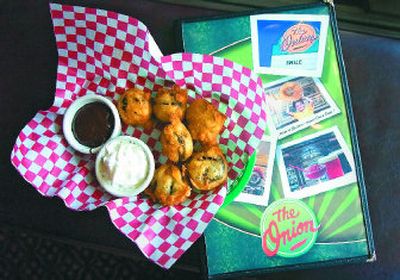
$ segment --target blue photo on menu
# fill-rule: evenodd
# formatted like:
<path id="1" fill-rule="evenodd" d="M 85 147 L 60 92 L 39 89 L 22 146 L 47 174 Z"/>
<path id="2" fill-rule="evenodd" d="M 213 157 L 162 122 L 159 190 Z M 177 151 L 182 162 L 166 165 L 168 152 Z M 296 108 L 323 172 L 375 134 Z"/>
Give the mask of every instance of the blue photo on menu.
<path id="1" fill-rule="evenodd" d="M 299 76 L 320 77 L 322 73 L 329 17 L 325 15 L 307 15 L 285 14 L 263 14 L 250 17 L 251 23 L 251 33 L 254 70 L 259 73 L 280 75 Z"/>

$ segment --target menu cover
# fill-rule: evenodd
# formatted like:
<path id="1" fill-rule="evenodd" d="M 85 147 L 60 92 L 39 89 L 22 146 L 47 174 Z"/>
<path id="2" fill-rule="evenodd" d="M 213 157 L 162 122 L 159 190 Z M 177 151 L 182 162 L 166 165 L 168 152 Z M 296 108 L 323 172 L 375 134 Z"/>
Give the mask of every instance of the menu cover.
<path id="1" fill-rule="evenodd" d="M 257 150 L 256 162 L 249 181 L 237 198 L 231 203 L 221 208 L 205 232 L 205 265 L 209 279 L 253 272 L 263 272 L 362 261 L 374 261 L 375 253 L 359 150 L 334 9 L 330 5 L 320 4 L 262 11 L 252 14 L 182 21 L 181 32 L 184 50 L 188 52 L 205 53 L 229 59 L 254 70 L 262 79 L 266 97 L 267 127 L 263 140 Z"/>

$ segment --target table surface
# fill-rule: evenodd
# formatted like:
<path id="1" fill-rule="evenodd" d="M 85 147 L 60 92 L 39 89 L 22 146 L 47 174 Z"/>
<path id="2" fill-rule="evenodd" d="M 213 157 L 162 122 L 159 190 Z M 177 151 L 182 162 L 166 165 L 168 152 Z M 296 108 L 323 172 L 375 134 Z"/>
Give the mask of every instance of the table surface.
<path id="1" fill-rule="evenodd" d="M 109 219 L 105 209 L 101 208 L 91 212 L 75 212 L 66 208 L 59 198 L 44 198 L 22 179 L 10 163 L 9 159 L 12 147 L 19 132 L 38 110 L 49 107 L 52 103 L 55 89 L 57 54 L 47 1 L 6 1 L 0 10 L 0 103 L 2 115 L 0 119 L 2 130 L 0 140 L 4 151 L 0 153 L 2 190 L 0 197 L 0 223 L 35 232 L 58 239 L 137 259 L 144 258 L 134 244 L 118 232 Z M 399 109 L 400 101 L 398 92 L 400 72 L 399 66 L 395 62 L 400 60 L 400 41 L 346 32 L 342 32 L 344 56 L 348 74 L 363 163 L 377 252 L 377 261 L 369 264 L 356 264 L 293 272 L 276 273 L 258 277 L 268 279 L 336 279 L 339 274 L 342 279 L 400 279 L 399 261 L 400 257 L 400 219 L 398 203 L 399 193 L 399 163 L 397 159 L 400 149 Z M 85 5 L 112 10 L 138 18 L 146 24 L 162 51 L 166 54 L 181 51 L 176 32 L 177 20 L 187 18 L 220 15 L 220 11 L 139 0 L 131 1 L 117 0 L 115 1 L 64 1 L 68 4 Z M 177 263 L 173 269 L 185 269 L 189 271 L 199 271 L 200 248 L 203 240 L 198 240 Z M 149 263 L 149 269 L 159 269 L 154 265 Z"/>

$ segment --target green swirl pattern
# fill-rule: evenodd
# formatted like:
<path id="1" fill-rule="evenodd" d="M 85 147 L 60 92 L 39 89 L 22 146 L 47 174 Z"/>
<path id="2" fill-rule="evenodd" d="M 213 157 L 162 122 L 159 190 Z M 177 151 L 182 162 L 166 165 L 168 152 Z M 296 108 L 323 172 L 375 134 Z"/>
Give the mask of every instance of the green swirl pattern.
<path id="1" fill-rule="evenodd" d="M 260 226 L 260 220 L 266 207 L 239 202 L 226 203 L 218 212 L 215 219 L 209 225 L 205 232 L 209 275 L 217 275 L 230 272 L 260 269 L 331 260 L 352 257 L 365 256 L 368 252 L 359 188 L 357 182 L 316 195 L 302 199 L 314 212 L 321 227 L 315 244 L 308 253 L 296 258 L 289 259 L 278 256 L 269 259 L 261 249 Z M 236 17 L 184 23 L 182 29 L 185 52 L 209 53 L 229 59 L 252 69 L 252 51 L 250 37 L 250 21 L 248 16 Z M 326 48 L 323 74 L 320 79 L 340 110 L 341 113 L 322 121 L 316 126 L 310 127 L 278 141 L 278 146 L 322 130 L 337 126 L 349 149 L 352 150 L 351 139 L 350 135 L 335 46 L 331 29 L 329 29 Z M 269 204 L 284 197 L 277 161 L 274 163 L 271 188 L 270 189 Z M 329 14 L 326 6 L 322 5 L 295 11 L 289 11 L 284 13 Z M 282 78 L 283 76 L 261 75 L 261 79 L 266 83 Z M 235 196 L 239 186 L 235 185 Z"/>
<path id="2" fill-rule="evenodd" d="M 313 209 L 321 226 L 317 242 L 335 242 L 357 240 L 365 238 L 364 226 L 358 184 L 355 183 L 324 193 L 304 199 L 302 200 Z M 330 127 L 337 126 L 344 137 L 347 145 L 351 150 L 351 142 L 343 94 L 341 84 L 334 42 L 331 29 L 328 34 L 323 75 L 320 79 L 339 108 L 341 113 L 319 123 L 318 128 L 310 127 L 278 141 L 278 145 L 291 141 Z M 260 235 L 259 228 L 260 219 L 265 207 L 249 204 L 236 202 L 232 202 L 218 212 L 217 219 L 238 229 L 247 232 L 251 234 Z M 252 69 L 252 62 L 251 55 L 242 55 L 245 54 L 251 54 L 251 43 L 248 38 L 212 54 L 232 60 Z M 269 204 L 276 200 L 283 198 L 283 194 L 277 165 L 275 161 L 274 167 Z M 263 82 L 270 82 L 282 78 L 281 76 L 261 75 Z"/>

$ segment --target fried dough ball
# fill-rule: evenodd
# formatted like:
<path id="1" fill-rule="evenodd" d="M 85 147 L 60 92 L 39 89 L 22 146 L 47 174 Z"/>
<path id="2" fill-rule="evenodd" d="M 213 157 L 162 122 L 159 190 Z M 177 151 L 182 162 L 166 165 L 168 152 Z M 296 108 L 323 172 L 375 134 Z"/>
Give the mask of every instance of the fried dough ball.
<path id="1" fill-rule="evenodd" d="M 217 144 L 217 137 L 221 130 L 226 119 L 226 116 L 220 112 L 210 103 L 203 99 L 197 99 L 188 107 L 186 115 L 186 119 L 188 123 L 188 127 L 193 139 L 194 140 L 198 140 L 204 145 L 213 145 Z"/>
<path id="2" fill-rule="evenodd" d="M 160 88 L 158 91 L 154 101 L 154 115 L 160 120 L 164 122 L 170 122 L 173 117 L 177 117 L 182 120 L 185 114 L 187 103 L 187 89 L 183 89 L 176 85 L 174 85 L 171 89 L 165 88 Z"/>
<path id="3" fill-rule="evenodd" d="M 227 178 L 228 172 L 228 165 L 223 153 L 218 146 L 205 147 L 206 148 L 199 152 L 194 153 L 190 160 L 186 166 L 186 169 L 189 176 L 190 181 L 195 188 L 202 191 L 206 191 L 214 189 L 220 186 L 224 183 Z"/>
<path id="4" fill-rule="evenodd" d="M 151 119 L 152 109 L 150 101 L 151 94 L 149 92 L 145 92 L 141 90 L 136 88 L 132 88 L 125 91 L 118 101 L 117 107 L 120 115 L 123 122 L 129 125 L 138 125 L 142 126 L 147 127 L 151 126 Z"/>
<path id="5" fill-rule="evenodd" d="M 183 123 L 176 117 L 174 117 L 171 124 L 167 125 L 163 130 L 161 135 L 162 153 L 168 157 L 168 159 L 174 162 L 183 161 L 187 160 L 191 156 L 193 152 L 193 143 L 192 138 L 189 132 Z"/>
<path id="6" fill-rule="evenodd" d="M 164 164 L 157 169 L 155 173 L 154 177 L 149 187 L 145 190 L 145 194 L 149 195 L 151 199 L 155 202 L 159 202 L 165 206 L 170 206 L 179 204 L 183 202 L 186 198 L 190 196 L 191 190 L 190 186 L 182 179 L 182 175 L 180 170 L 177 166 L 169 164 Z"/>

